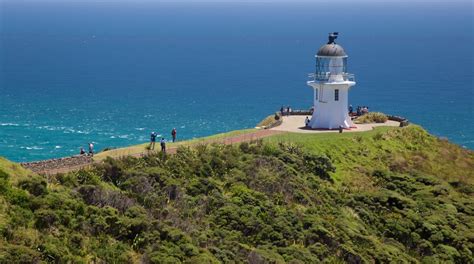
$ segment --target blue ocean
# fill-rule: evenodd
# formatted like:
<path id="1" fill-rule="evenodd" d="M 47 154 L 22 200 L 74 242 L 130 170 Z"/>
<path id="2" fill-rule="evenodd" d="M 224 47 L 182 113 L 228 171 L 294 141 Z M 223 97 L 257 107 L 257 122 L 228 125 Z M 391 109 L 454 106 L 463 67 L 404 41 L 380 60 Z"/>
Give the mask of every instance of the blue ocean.
<path id="1" fill-rule="evenodd" d="M 312 91 L 306 84 L 308 73 L 314 71 L 316 50 L 327 41 L 328 32 L 339 31 L 338 41 L 349 55 L 348 68 L 356 77 L 357 85 L 350 91 L 350 105 L 368 105 L 371 111 L 378 111 L 406 117 L 412 122 L 421 125 L 436 136 L 444 137 L 466 148 L 474 149 L 473 103 L 473 55 L 474 43 L 472 2 L 418 2 L 386 3 L 337 1 L 320 3 L 294 2 L 225 3 L 125 1 L 28 1 L 2 0 L 0 5 L 0 155 L 15 161 L 31 161 L 77 154 L 81 146 L 86 147 L 88 142 L 94 142 L 97 150 L 146 142 L 151 130 L 168 137 L 172 128 L 177 128 L 179 139 L 186 139 L 255 126 L 262 118 L 276 111 L 283 105 L 302 109 L 311 107 Z"/>

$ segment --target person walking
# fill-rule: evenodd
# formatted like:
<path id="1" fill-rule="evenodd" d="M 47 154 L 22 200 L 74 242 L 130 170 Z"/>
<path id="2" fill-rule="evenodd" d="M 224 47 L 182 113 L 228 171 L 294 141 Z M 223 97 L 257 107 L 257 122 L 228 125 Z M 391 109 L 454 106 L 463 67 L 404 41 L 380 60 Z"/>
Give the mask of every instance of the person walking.
<path id="1" fill-rule="evenodd" d="M 155 132 L 152 132 L 150 136 L 150 145 L 149 149 L 152 150 L 154 150 L 156 139 L 157 136 Z"/>
<path id="2" fill-rule="evenodd" d="M 306 116 L 305 123 L 305 127 L 309 127 L 310 119 L 307 117 Z"/>
<path id="3" fill-rule="evenodd" d="M 176 140 L 177 131 L 176 128 L 173 128 L 171 132 L 172 138 L 172 139 L 173 144 Z"/>
<path id="4" fill-rule="evenodd" d="M 160 144 L 161 146 L 161 151 L 164 153 L 166 153 L 166 143 L 165 138 L 161 138 Z"/>
<path id="5" fill-rule="evenodd" d="M 89 155 L 92 156 L 94 155 L 94 146 L 92 142 L 90 143 L 89 144 Z"/>

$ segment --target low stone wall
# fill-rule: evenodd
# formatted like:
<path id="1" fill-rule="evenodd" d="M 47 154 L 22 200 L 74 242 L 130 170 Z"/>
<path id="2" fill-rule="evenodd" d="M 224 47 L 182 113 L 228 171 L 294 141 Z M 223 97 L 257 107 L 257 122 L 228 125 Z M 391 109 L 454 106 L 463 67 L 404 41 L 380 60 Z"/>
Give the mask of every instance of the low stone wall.
<path id="1" fill-rule="evenodd" d="M 282 119 L 281 116 L 279 120 L 275 120 L 273 123 L 268 126 L 265 126 L 264 129 L 270 129 L 278 126 L 282 124 Z"/>
<path id="2" fill-rule="evenodd" d="M 310 110 L 291 110 L 291 112 L 289 112 L 289 114 L 287 112 L 283 112 L 284 117 L 285 116 L 288 115 L 306 115 L 310 116 L 314 113 Z"/>
<path id="3" fill-rule="evenodd" d="M 391 115 L 387 115 L 389 121 L 390 120 L 400 122 L 400 127 L 404 127 L 408 125 L 409 125 L 409 123 L 408 119 L 404 118 L 405 117 Z"/>
<path id="4" fill-rule="evenodd" d="M 79 168 L 85 167 L 93 163 L 92 157 L 85 155 L 78 155 L 76 156 L 66 157 L 62 158 L 45 160 L 41 161 L 20 163 L 23 167 L 29 169 L 34 172 L 40 174 L 52 172 L 58 173 L 64 170 L 72 168 L 76 168 L 81 169 Z"/>

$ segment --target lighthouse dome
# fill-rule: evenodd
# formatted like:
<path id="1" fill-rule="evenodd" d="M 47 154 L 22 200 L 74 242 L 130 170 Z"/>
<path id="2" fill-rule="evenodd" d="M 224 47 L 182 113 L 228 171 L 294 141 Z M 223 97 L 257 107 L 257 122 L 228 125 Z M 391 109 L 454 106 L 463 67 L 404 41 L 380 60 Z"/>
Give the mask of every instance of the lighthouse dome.
<path id="1" fill-rule="evenodd" d="M 321 47 L 320 48 L 317 53 L 317 56 L 324 57 L 347 57 L 347 55 L 341 45 L 336 44 L 335 40 L 336 40 L 338 36 L 338 32 L 332 32 L 334 33 L 329 33 L 328 40 L 327 44 L 326 44 Z"/>
<path id="2" fill-rule="evenodd" d="M 329 43 L 331 44 L 327 44 L 323 45 L 319 50 L 318 49 L 317 56 L 332 57 L 347 57 L 347 55 L 344 50 L 343 47 L 335 43 Z"/>

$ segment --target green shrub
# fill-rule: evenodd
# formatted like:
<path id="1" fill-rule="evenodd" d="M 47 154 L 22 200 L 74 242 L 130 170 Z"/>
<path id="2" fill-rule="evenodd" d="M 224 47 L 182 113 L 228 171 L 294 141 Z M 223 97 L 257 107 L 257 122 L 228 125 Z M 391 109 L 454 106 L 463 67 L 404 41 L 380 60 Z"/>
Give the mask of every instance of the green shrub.
<path id="1" fill-rule="evenodd" d="M 257 126 L 262 127 L 270 127 L 276 124 L 281 118 L 280 114 L 281 113 L 277 112 L 273 115 L 270 115 L 258 123 Z"/>
<path id="2" fill-rule="evenodd" d="M 368 113 L 358 117 L 359 118 L 355 119 L 355 123 L 361 124 L 368 123 L 385 123 L 388 119 L 388 118 L 385 114 L 378 112 L 370 112 Z"/>
<path id="3" fill-rule="evenodd" d="M 19 187 L 25 190 L 26 190 L 31 194 L 37 196 L 43 195 L 47 193 L 47 184 L 45 180 L 41 178 L 37 177 L 30 177 L 30 178 L 22 180 L 19 183 Z"/>
<path id="4" fill-rule="evenodd" d="M 21 264 L 40 263 L 41 257 L 40 253 L 33 249 L 20 245 L 5 245 L 0 242 L 0 263 L 16 263 Z"/>
<path id="5" fill-rule="evenodd" d="M 35 216 L 36 220 L 35 225 L 38 229 L 48 228 L 54 225 L 54 223 L 58 220 L 58 216 L 57 215 L 54 211 L 46 209 L 40 209 L 35 212 Z"/>

